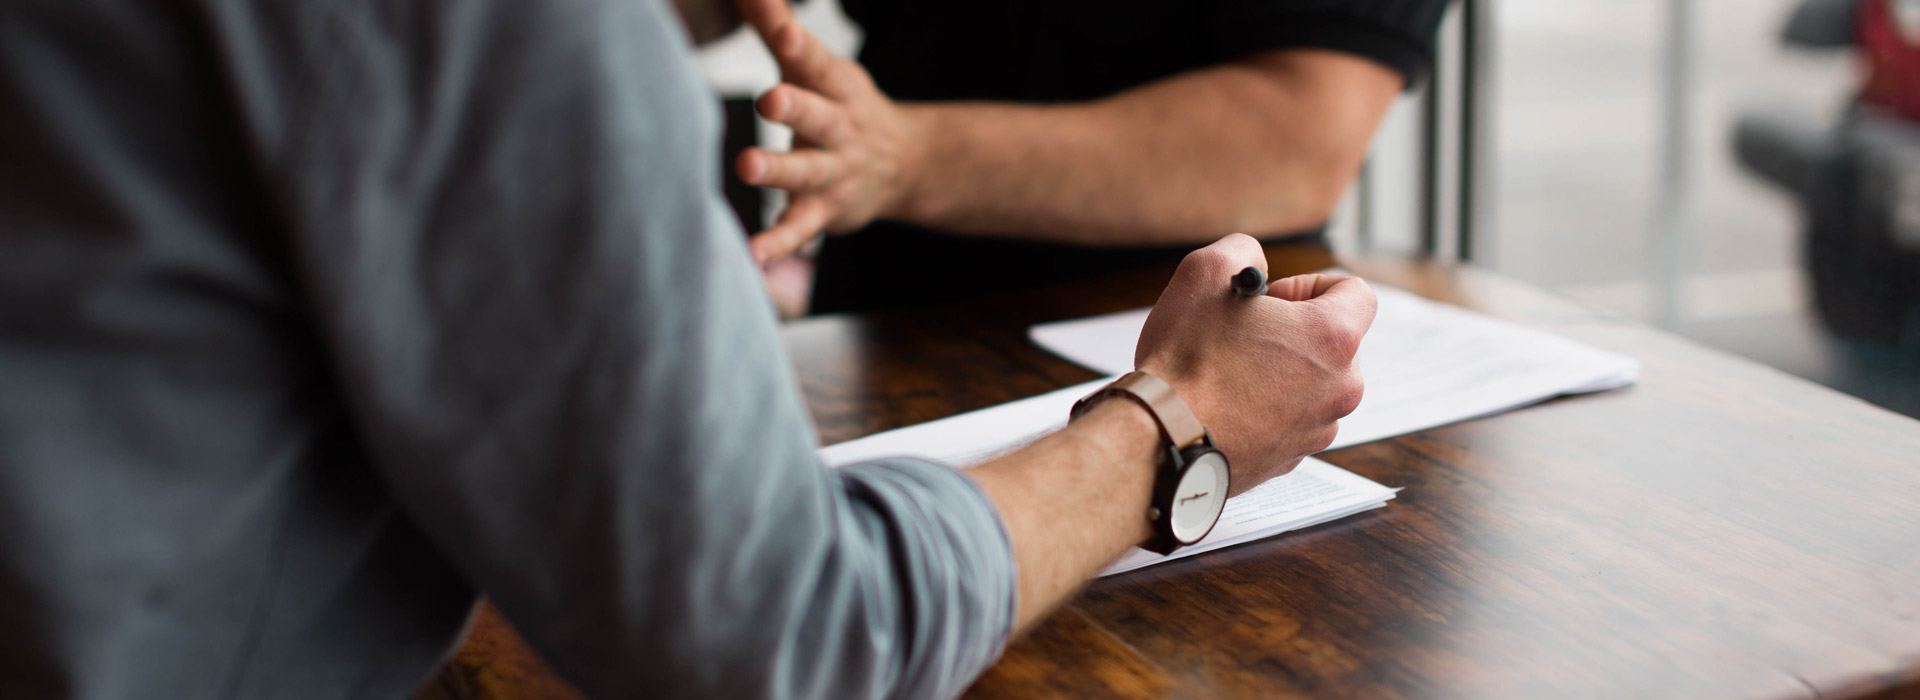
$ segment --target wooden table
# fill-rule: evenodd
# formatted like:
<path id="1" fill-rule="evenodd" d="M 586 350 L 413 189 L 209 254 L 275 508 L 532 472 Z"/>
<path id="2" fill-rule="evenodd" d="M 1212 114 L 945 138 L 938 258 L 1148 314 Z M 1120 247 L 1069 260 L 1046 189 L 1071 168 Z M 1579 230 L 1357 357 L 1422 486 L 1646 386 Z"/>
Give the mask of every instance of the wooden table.
<path id="1" fill-rule="evenodd" d="M 1098 581 L 1009 651 L 971 690 L 978 697 L 1920 697 L 1920 423 L 1740 359 L 1596 313 L 1495 275 L 1414 263 L 1347 261 L 1365 276 L 1635 356 L 1645 364 L 1639 385 L 1324 454 L 1326 460 L 1405 491 L 1387 507 L 1311 529 Z M 1030 324 L 1148 305 L 1172 270 L 1161 266 L 1036 293 L 902 313 L 818 318 L 790 324 L 784 331 L 823 441 L 831 443 L 1028 396 L 1096 377 L 1030 344 L 1024 333 Z M 569 693 L 488 609 L 463 649 L 423 697 L 561 696 Z M 1271 269 L 1282 274 L 1321 268 L 1332 261 L 1322 249 L 1298 245 L 1269 247 Z"/>

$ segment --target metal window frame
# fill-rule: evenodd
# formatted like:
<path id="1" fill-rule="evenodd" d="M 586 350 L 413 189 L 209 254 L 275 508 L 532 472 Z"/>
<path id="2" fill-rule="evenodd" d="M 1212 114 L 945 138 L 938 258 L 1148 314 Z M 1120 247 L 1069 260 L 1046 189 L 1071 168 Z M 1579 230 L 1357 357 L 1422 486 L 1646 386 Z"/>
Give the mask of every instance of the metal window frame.
<path id="1" fill-rule="evenodd" d="M 1422 256 L 1470 263 L 1483 253 L 1490 227 L 1485 216 L 1491 191 L 1492 135 L 1489 131 L 1493 60 L 1491 55 L 1493 26 L 1492 0 L 1459 0 L 1455 21 L 1444 23 L 1431 75 L 1423 92 L 1420 157 L 1421 184 L 1419 252 Z M 1450 167 L 1446 156 L 1454 156 Z"/>
<path id="2" fill-rule="evenodd" d="M 1486 259 L 1490 246 L 1493 181 L 1492 120 L 1494 0 L 1460 0 L 1448 9 L 1435 44 L 1432 68 L 1411 106 L 1418 112 L 1406 138 L 1413 142 L 1408 152 L 1376 153 L 1364 162 L 1354 189 L 1352 236 L 1360 251 L 1373 251 L 1376 245 L 1393 245 L 1394 233 L 1402 219 L 1411 225 L 1407 252 L 1425 258 L 1464 262 Z M 1400 190 L 1414 199 L 1406 204 L 1379 189 L 1391 193 Z M 1400 183 L 1399 173 L 1411 175 L 1413 180 Z M 1387 125 L 1381 136 L 1401 128 Z"/>

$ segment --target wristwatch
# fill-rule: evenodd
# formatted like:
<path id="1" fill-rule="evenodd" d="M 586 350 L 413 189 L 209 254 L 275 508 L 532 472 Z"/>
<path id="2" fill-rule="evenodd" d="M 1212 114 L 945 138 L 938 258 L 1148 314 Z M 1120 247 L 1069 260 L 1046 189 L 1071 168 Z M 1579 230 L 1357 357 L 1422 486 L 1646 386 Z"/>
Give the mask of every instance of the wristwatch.
<path id="1" fill-rule="evenodd" d="M 1076 402 L 1069 417 L 1076 419 L 1102 400 L 1120 396 L 1142 405 L 1158 425 L 1162 456 L 1156 476 L 1152 500 L 1146 512 L 1154 533 L 1140 547 L 1163 555 L 1199 541 L 1211 532 L 1223 511 L 1229 486 L 1229 463 L 1190 409 L 1166 382 L 1146 372 L 1137 371 L 1127 374 Z"/>

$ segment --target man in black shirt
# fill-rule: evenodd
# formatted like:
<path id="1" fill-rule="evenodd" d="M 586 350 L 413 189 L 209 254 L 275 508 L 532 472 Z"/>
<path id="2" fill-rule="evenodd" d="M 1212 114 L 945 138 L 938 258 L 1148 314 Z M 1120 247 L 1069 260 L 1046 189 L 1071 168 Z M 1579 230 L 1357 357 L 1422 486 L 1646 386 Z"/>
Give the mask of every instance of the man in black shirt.
<path id="1" fill-rule="evenodd" d="M 814 310 L 829 311 L 931 301 L 1047 282 L 1169 255 L 1236 230 L 1272 237 L 1321 226 L 1364 157 L 1371 136 L 1396 94 L 1422 78 L 1446 0 L 1263 0 L 1180 2 L 1061 0 L 1039 3 L 1004 0 L 940 4 L 844 0 L 846 11 L 867 33 L 859 64 L 832 57 L 793 20 L 784 0 L 742 0 L 742 9 L 776 55 L 785 81 L 761 98 L 761 114 L 796 129 L 796 149 L 789 154 L 750 148 L 736 164 L 746 182 L 790 191 L 790 205 L 775 224 L 753 240 L 756 257 L 777 267 L 821 231 L 857 234 L 829 240 L 820 255 Z"/>

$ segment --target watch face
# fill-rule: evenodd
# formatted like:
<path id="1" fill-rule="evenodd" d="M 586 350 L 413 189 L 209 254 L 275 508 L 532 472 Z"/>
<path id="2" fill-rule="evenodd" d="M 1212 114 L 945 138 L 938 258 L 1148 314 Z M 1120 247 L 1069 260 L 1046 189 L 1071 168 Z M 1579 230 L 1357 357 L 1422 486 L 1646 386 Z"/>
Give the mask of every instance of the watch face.
<path id="1" fill-rule="evenodd" d="M 1175 489 L 1170 520 L 1173 534 L 1181 544 L 1190 544 L 1199 540 L 1211 530 L 1223 509 L 1229 482 L 1227 461 L 1219 452 L 1207 451 L 1192 462 Z"/>

